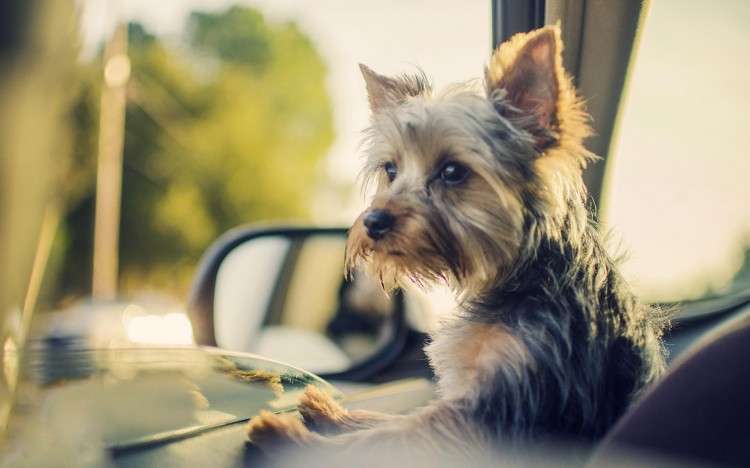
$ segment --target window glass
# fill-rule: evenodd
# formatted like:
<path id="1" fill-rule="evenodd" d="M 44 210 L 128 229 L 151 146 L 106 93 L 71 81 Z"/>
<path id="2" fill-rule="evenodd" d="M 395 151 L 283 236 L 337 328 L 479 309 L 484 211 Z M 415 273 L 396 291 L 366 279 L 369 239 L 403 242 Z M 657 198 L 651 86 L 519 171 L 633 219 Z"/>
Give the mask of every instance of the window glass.
<path id="1" fill-rule="evenodd" d="M 130 62 L 124 134 L 119 272 L 119 289 L 126 294 L 148 287 L 183 296 L 196 263 L 211 242 L 228 229 L 241 224 L 295 220 L 304 223 L 349 225 L 366 205 L 356 181 L 362 162 L 359 142 L 369 122 L 368 102 L 359 62 L 386 76 L 423 69 L 437 87 L 480 77 L 491 52 L 490 1 L 402 0 L 355 1 L 343 0 L 127 0 L 120 1 L 78 0 L 81 8 L 83 86 L 76 109 L 76 159 L 71 166 L 71 201 L 64 211 L 63 227 L 71 243 L 61 255 L 65 282 L 54 296 L 87 294 L 91 228 L 101 70 L 116 25 L 128 23 L 127 53 Z"/>
<path id="2" fill-rule="evenodd" d="M 655 0 L 650 2 L 620 118 L 619 131 L 608 168 L 602 209 L 605 227 L 612 232 L 614 250 L 625 251 L 625 273 L 646 299 L 662 301 L 683 301 L 726 294 L 750 286 L 749 256 L 750 242 L 750 161 L 746 141 L 749 120 L 746 108 L 750 100 L 750 3 L 743 0 L 725 0 L 717 2 L 670 0 Z"/>
<path id="3" fill-rule="evenodd" d="M 399 74 L 423 69 L 437 88 L 453 83 L 480 77 L 491 53 L 491 39 L 490 2 L 483 0 L 457 2 L 442 0 L 384 0 L 357 2 L 346 0 L 185 0 L 165 2 L 146 0 L 121 1 L 117 12 L 110 3 L 97 0 L 84 0 L 83 29 L 89 56 L 111 30 L 113 21 L 117 18 L 140 22 L 152 33 L 176 47 L 184 46 L 185 32 L 190 13 L 195 11 L 222 12 L 234 6 L 248 7 L 259 11 L 272 26 L 293 22 L 307 36 L 325 63 L 327 92 L 332 104 L 335 135 L 324 162 L 324 174 L 332 183 L 348 186 L 356 179 L 361 163 L 357 153 L 362 130 L 368 125 L 369 113 L 364 83 L 357 64 L 363 63 L 381 74 Z M 349 221 L 352 208 L 343 215 L 334 207 L 341 203 L 341 193 L 320 187 L 311 207 L 316 218 L 326 221 Z"/>

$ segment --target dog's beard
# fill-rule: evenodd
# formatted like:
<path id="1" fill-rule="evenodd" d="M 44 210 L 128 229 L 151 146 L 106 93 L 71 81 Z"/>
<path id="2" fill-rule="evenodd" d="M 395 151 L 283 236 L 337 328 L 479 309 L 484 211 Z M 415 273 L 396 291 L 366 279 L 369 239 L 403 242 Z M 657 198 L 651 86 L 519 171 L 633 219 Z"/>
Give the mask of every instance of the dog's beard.
<path id="1" fill-rule="evenodd" d="M 518 255 L 519 246 L 516 228 L 507 227 L 516 220 L 497 213 L 491 214 L 462 206 L 443 206 L 439 210 L 411 201 L 390 199 L 387 206 L 395 221 L 393 229 L 380 239 L 374 240 L 367 233 L 363 220 L 368 211 L 361 214 L 350 230 L 347 242 L 346 261 L 348 272 L 360 267 L 371 277 L 379 281 L 386 292 L 412 283 L 425 290 L 435 283 L 448 284 L 460 297 L 470 297 L 501 281 Z"/>
<path id="2" fill-rule="evenodd" d="M 382 239 L 374 240 L 368 235 L 363 222 L 364 212 L 355 222 L 349 233 L 346 249 L 346 262 L 349 275 L 355 268 L 361 268 L 371 277 L 379 280 L 384 290 L 388 291 L 405 286 L 409 281 L 424 289 L 436 282 L 455 283 L 458 277 L 455 262 L 446 259 L 459 257 L 458 253 L 437 234 L 438 228 L 432 223 L 415 214 L 398 213 L 396 217 L 397 221 L 395 228 Z"/>

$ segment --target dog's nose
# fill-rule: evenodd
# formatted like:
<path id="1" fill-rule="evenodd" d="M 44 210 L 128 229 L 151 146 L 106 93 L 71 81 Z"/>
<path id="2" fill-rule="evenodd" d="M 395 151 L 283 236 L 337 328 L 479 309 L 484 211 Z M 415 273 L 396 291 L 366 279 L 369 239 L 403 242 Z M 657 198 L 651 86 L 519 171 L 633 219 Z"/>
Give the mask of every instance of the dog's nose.
<path id="1" fill-rule="evenodd" d="M 368 236 L 374 240 L 378 240 L 382 238 L 392 229 L 394 222 L 394 218 L 388 211 L 382 210 L 373 210 L 366 214 L 363 220 Z"/>

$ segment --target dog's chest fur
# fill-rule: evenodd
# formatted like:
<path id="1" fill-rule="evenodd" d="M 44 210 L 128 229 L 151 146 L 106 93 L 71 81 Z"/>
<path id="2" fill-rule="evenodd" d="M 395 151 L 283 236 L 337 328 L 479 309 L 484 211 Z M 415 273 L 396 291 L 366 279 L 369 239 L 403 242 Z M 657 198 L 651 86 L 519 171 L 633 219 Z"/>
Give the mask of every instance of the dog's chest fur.
<path id="1" fill-rule="evenodd" d="M 524 367 L 531 365 L 531 358 L 524 344 L 518 339 L 503 325 L 475 322 L 459 317 L 454 317 L 445 321 L 438 331 L 434 333 L 432 342 L 424 349 L 438 378 L 438 393 L 442 399 L 474 398 L 481 388 L 493 379 L 500 368 L 513 369 L 520 374 Z"/>

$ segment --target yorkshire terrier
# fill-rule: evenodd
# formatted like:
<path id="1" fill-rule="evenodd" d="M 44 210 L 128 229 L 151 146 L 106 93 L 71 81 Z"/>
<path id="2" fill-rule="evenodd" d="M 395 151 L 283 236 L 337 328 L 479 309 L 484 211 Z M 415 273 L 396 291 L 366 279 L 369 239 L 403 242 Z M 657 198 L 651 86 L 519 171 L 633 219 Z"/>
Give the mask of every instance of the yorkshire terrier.
<path id="1" fill-rule="evenodd" d="M 661 335 L 669 320 L 665 313 L 639 302 L 623 279 L 587 209 L 582 170 L 596 157 L 583 147 L 583 141 L 591 132 L 584 106 L 562 67 L 560 31 L 555 25 L 524 34 L 518 34 L 495 51 L 485 72 L 484 88 L 464 84 L 435 93 L 423 74 L 384 77 L 361 65 L 372 111 L 363 176 L 377 187 L 370 206 L 357 218 L 347 237 L 346 261 L 350 272 L 358 267 L 381 282 L 386 291 L 411 281 L 421 285 L 446 281 L 456 293 L 459 305 L 456 314 L 442 324 L 425 350 L 436 375 L 438 400 L 405 416 L 346 410 L 316 388 L 308 388 L 298 407 L 302 418 L 265 412 L 249 422 L 249 440 L 269 453 L 286 443 L 329 452 L 357 450 L 374 443 L 418 453 L 443 453 L 456 456 L 474 455 L 482 448 L 525 446 L 535 440 L 595 441 L 606 433 L 639 394 L 664 371 L 665 361 Z"/>

